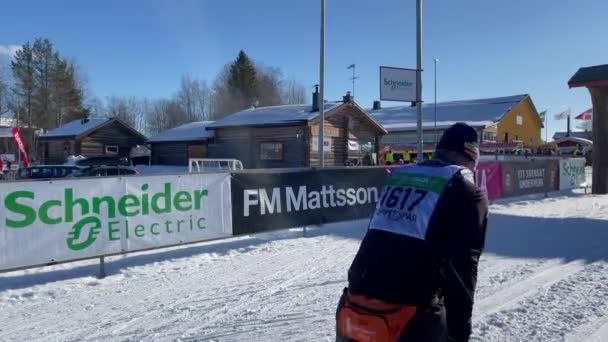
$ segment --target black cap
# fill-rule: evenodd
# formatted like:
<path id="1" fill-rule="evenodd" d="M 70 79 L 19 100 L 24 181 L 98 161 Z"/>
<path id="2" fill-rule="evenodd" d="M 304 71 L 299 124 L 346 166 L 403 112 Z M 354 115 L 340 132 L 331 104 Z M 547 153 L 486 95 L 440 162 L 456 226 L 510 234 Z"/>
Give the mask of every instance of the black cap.
<path id="1" fill-rule="evenodd" d="M 442 136 L 437 146 L 437 149 L 449 150 L 461 153 L 471 160 L 477 162 L 479 157 L 478 138 L 478 134 L 474 128 L 464 123 L 456 123 L 446 130 Z"/>

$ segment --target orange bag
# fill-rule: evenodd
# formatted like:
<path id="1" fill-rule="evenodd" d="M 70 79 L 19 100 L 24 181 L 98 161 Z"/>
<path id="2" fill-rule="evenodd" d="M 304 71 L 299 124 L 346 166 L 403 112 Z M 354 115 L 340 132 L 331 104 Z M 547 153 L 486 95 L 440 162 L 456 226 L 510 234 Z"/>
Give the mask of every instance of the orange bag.
<path id="1" fill-rule="evenodd" d="M 365 296 L 353 294 L 346 290 L 343 307 L 338 311 L 338 328 L 341 335 L 350 339 L 360 342 L 396 342 L 403 331 L 416 312 L 416 307 L 392 304 Z"/>

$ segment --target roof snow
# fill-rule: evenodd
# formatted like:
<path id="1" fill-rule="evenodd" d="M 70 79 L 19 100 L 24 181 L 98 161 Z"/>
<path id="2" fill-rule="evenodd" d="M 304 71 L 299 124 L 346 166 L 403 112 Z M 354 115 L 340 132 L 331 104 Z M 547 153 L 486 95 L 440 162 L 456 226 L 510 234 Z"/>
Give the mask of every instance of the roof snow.
<path id="1" fill-rule="evenodd" d="M 582 138 L 590 140 L 592 139 L 592 132 L 571 131 L 570 134 L 571 137 Z M 567 137 L 567 132 L 555 132 L 553 136 L 553 140 L 558 140 L 563 139 Z"/>
<path id="2" fill-rule="evenodd" d="M 152 136 L 148 140 L 149 143 L 166 142 L 188 141 L 203 140 L 213 137 L 213 132 L 205 129 L 214 121 L 202 121 L 198 122 L 192 122 L 170 129 L 164 131 Z"/>
<path id="3" fill-rule="evenodd" d="M 474 127 L 485 127 L 490 126 L 498 121 L 516 105 L 524 99 L 527 95 L 517 95 L 505 97 L 447 102 L 437 103 L 437 129 L 444 129 L 457 122 L 464 122 Z M 413 131 L 417 129 L 417 107 L 405 106 L 389 107 L 376 110 L 367 109 L 368 111 L 388 132 Z M 423 126 L 426 130 L 434 128 L 434 104 L 431 103 L 422 105 L 423 115 Z"/>
<path id="4" fill-rule="evenodd" d="M 312 105 L 308 104 L 300 104 L 296 105 L 287 105 L 263 107 L 248 109 L 232 114 L 215 122 L 207 127 L 212 128 L 238 126 L 252 126 L 272 124 L 285 124 L 301 122 L 307 122 L 314 119 L 319 115 L 318 111 L 312 112 Z M 329 102 L 323 105 L 326 112 L 342 104 L 342 102 Z"/>
<path id="5" fill-rule="evenodd" d="M 98 127 L 112 119 L 110 118 L 93 118 L 86 120 L 81 120 L 81 119 L 72 121 L 64 125 L 49 131 L 45 134 L 40 137 L 42 138 L 70 137 L 78 136 L 84 133 L 97 128 Z"/>

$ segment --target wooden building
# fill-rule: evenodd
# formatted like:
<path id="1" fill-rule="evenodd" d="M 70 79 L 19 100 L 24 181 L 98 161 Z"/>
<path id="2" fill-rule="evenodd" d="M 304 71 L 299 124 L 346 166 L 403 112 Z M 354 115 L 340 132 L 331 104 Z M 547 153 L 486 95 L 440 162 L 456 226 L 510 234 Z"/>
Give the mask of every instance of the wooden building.
<path id="1" fill-rule="evenodd" d="M 505 97 L 445 102 L 437 103 L 436 109 L 434 103 L 427 103 L 423 105 L 423 142 L 431 150 L 446 129 L 457 122 L 464 122 L 477 129 L 481 142 L 520 143 L 535 150 L 542 143 L 541 136 L 541 129 L 544 125 L 529 95 L 525 94 Z M 382 146 L 417 146 L 417 126 L 416 107 L 405 106 L 381 108 L 377 100 L 373 108 L 368 111 L 389 133 L 382 141 Z"/>
<path id="2" fill-rule="evenodd" d="M 230 115 L 211 124 L 206 128 L 214 131 L 215 141 L 208 146 L 208 158 L 232 158 L 240 160 L 245 168 L 273 168 L 318 166 L 318 136 L 320 120 L 318 106 L 308 105 L 285 105 L 281 106 L 265 107 L 249 109 Z M 376 164 L 380 139 L 387 131 L 348 95 L 340 102 L 329 102 L 324 104 L 325 115 L 324 126 L 324 160 L 326 166 L 363 165 Z M 317 92 L 313 96 L 313 103 L 316 103 Z"/>
<path id="3" fill-rule="evenodd" d="M 199 122 L 194 122 L 179 126 L 159 133 L 149 138 L 148 143 L 151 148 L 151 163 L 154 165 L 176 165 L 183 166 L 188 165 L 189 158 L 207 158 L 207 144 L 213 137 L 213 132 L 206 129 L 212 122 L 210 121 L 203 121 Z"/>
<path id="4" fill-rule="evenodd" d="M 73 155 L 80 155 L 86 157 L 106 156 L 130 157 L 132 148 L 145 143 L 147 138 L 123 121 L 117 118 L 93 118 L 89 119 L 75 120 L 48 132 L 39 138 L 42 150 L 44 164 L 62 164 L 66 162 L 68 156 Z"/>

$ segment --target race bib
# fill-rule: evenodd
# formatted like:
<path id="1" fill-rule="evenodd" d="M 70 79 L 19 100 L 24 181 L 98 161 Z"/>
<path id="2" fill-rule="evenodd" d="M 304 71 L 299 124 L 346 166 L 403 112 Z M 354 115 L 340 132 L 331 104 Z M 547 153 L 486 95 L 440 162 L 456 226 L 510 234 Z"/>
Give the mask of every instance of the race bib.
<path id="1" fill-rule="evenodd" d="M 382 196 L 371 219 L 369 229 L 375 229 L 387 231 L 423 240 L 425 239 L 430 219 L 434 211 L 440 196 L 450 180 L 454 175 L 465 168 L 457 166 L 434 167 L 420 166 L 409 166 L 396 170 L 390 177 L 386 185 Z"/>

